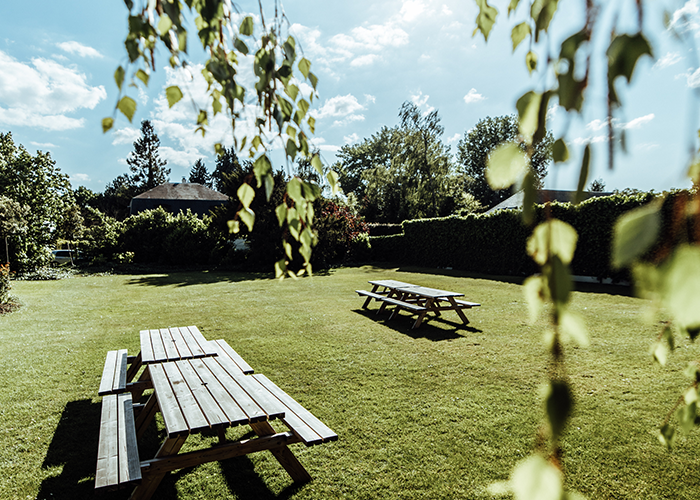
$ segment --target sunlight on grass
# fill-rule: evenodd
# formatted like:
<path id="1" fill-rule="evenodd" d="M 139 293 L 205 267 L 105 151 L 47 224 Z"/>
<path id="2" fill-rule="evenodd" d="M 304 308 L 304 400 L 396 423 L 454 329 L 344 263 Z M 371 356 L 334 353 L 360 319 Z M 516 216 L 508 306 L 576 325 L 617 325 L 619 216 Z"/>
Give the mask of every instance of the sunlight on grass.
<path id="1" fill-rule="evenodd" d="M 542 336 L 543 324 L 530 325 L 520 286 L 509 282 L 438 274 L 422 269 L 401 270 L 364 267 L 341 269 L 297 281 L 277 281 L 258 275 L 223 273 L 181 273 L 128 276 L 83 277 L 49 282 L 15 282 L 13 292 L 23 304 L 19 311 L 0 317 L 0 416 L 0 498 L 83 498 L 92 496 L 100 407 L 97 392 L 106 350 L 121 348 L 139 352 L 139 329 L 196 325 L 208 339 L 225 338 L 257 371 L 269 377 L 339 434 L 339 442 L 308 448 L 296 444 L 292 449 L 315 480 L 298 488 L 268 452 L 178 471 L 164 480 L 154 498 L 319 498 L 489 498 L 487 484 L 506 478 L 515 463 L 530 452 L 541 414 L 538 387 L 546 380 Z M 697 346 L 683 341 L 665 369 L 653 365 L 647 349 L 659 330 L 641 323 L 645 302 L 623 295 L 575 292 L 572 307 L 586 319 L 592 343 L 587 349 L 567 345 L 566 353 L 577 404 L 565 443 L 564 465 L 570 486 L 593 498 L 699 498 L 700 476 L 697 472 L 700 438 L 696 433 L 682 439 L 671 454 L 658 444 L 654 433 L 685 381 L 681 373 L 687 356 L 697 355 Z M 392 321 L 360 308 L 364 300 L 353 293 L 379 277 L 461 292 L 483 306 L 466 312 L 471 322 L 466 330 L 452 311 L 411 331 L 412 320 L 404 313 Z M 140 442 L 142 459 L 154 455 L 161 438 L 162 420 Z M 229 436 L 245 436 L 248 427 L 229 429 Z M 216 438 L 204 435 L 187 447 Z"/>

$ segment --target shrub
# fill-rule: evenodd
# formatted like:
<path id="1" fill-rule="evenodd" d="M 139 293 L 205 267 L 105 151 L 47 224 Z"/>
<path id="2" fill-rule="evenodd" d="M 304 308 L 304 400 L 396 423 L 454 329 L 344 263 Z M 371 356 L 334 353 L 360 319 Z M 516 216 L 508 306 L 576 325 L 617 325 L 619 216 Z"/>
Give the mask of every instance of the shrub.
<path id="1" fill-rule="evenodd" d="M 318 243 L 313 250 L 311 262 L 314 268 L 324 268 L 334 264 L 342 263 L 352 256 L 353 241 L 358 240 L 356 244 L 358 253 L 363 244 L 360 235 L 367 233 L 368 228 L 363 219 L 352 214 L 348 207 L 327 199 L 321 198 L 314 203 L 316 214 L 314 223 L 318 238 Z M 365 245 L 370 245 L 367 238 Z"/>

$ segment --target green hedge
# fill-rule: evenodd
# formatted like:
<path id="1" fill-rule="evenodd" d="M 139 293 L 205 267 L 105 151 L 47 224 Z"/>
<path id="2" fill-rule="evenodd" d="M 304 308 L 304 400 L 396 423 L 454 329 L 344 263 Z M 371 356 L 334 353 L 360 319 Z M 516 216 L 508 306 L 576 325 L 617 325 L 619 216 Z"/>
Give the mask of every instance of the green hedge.
<path id="1" fill-rule="evenodd" d="M 533 229 L 522 224 L 520 210 L 502 210 L 495 213 L 404 221 L 402 235 L 371 237 L 372 259 L 379 261 L 391 261 L 408 264 L 435 267 L 450 267 L 467 271 L 501 275 L 528 275 L 537 271 L 537 267 L 526 254 L 526 242 Z M 535 209 L 537 223 L 546 219 L 548 210 L 551 215 L 572 225 L 579 233 L 579 241 L 572 265 L 572 274 L 608 278 L 624 278 L 625 274 L 610 268 L 610 251 L 614 224 L 620 215 L 663 196 L 664 231 L 670 232 L 674 215 L 674 204 L 678 197 L 687 196 L 687 192 L 676 191 L 662 195 L 646 193 L 629 195 L 623 194 L 592 198 L 577 205 L 556 202 L 548 205 L 537 205 Z"/>

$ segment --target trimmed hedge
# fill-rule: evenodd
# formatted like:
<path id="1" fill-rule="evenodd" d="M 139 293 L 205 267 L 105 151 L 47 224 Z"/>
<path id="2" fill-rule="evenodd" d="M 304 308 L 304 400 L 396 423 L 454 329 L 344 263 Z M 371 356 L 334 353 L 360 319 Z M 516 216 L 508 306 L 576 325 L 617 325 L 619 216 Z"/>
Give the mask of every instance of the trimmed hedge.
<path id="1" fill-rule="evenodd" d="M 413 220 L 403 222 L 403 235 L 371 237 L 372 257 L 378 261 L 392 261 L 406 264 L 435 267 L 448 267 L 474 272 L 501 275 L 527 275 L 537 272 L 537 267 L 526 253 L 526 242 L 533 229 L 522 224 L 520 210 L 502 210 L 491 214 L 470 214 L 464 217 L 453 216 L 442 218 Z M 573 274 L 605 278 L 621 279 L 626 277 L 626 273 L 610 269 L 610 254 L 613 230 L 616 220 L 627 211 L 639 207 L 663 196 L 664 235 L 668 235 L 673 225 L 675 200 L 688 195 L 685 190 L 662 194 L 644 193 L 631 195 L 617 194 L 605 197 L 592 198 L 577 205 L 556 202 L 535 207 L 537 224 L 545 219 L 549 210 L 551 216 L 571 224 L 579 234 L 577 249 L 571 266 Z M 678 239 L 675 233 L 671 237 Z"/>

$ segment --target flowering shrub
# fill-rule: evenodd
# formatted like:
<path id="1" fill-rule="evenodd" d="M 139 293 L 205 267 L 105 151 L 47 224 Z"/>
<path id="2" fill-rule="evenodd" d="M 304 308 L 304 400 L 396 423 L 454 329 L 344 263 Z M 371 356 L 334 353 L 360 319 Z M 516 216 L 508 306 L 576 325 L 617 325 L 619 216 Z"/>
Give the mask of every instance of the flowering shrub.
<path id="1" fill-rule="evenodd" d="M 352 252 L 355 246 L 358 250 L 369 245 L 369 239 L 360 235 L 367 235 L 369 228 L 363 219 L 354 215 L 347 207 L 326 199 L 320 199 L 315 204 L 316 214 L 314 223 L 318 236 L 318 243 L 312 253 L 312 264 L 314 268 L 322 268 L 345 261 L 354 254 L 363 254 L 358 251 Z"/>

